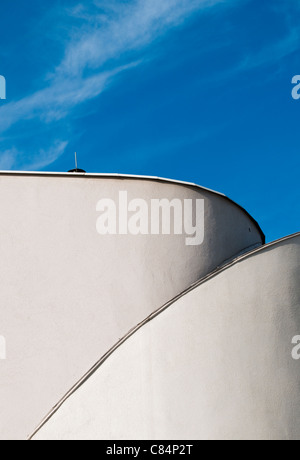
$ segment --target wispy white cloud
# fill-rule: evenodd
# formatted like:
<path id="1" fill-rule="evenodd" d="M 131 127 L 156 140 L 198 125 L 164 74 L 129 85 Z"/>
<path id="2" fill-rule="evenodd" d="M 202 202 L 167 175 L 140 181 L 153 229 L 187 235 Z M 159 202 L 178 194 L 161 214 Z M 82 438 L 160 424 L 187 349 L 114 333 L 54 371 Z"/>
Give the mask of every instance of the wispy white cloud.
<path id="1" fill-rule="evenodd" d="M 281 60 L 299 50 L 300 36 L 300 27 L 294 27 L 289 30 L 288 35 L 266 46 L 256 53 L 249 54 L 245 56 L 234 71 L 236 72 L 244 70 L 248 70 L 272 64 L 281 61 Z"/>
<path id="2" fill-rule="evenodd" d="M 0 170 L 9 170 L 13 168 L 15 164 L 18 152 L 15 148 L 11 148 L 13 149 L 4 150 L 6 151 L 1 152 L 0 157 Z"/>
<path id="3" fill-rule="evenodd" d="M 214 5 L 222 2 L 224 0 L 190 0 L 186 2 L 179 0 L 153 0 L 149 1 L 139 0 L 128 4 L 113 3 L 108 7 L 114 14 L 111 19 L 109 14 L 99 14 L 99 23 L 87 29 L 83 24 L 81 33 L 76 32 L 66 48 L 63 60 L 48 77 L 45 87 L 33 94 L 18 101 L 8 103 L 0 109 L 0 131 L 3 132 L 20 120 L 29 120 L 37 116 L 47 122 L 60 119 L 68 115 L 71 110 L 78 105 L 97 96 L 106 89 L 108 82 L 119 73 L 142 62 L 141 60 L 130 62 L 124 65 L 119 66 L 119 59 L 126 53 L 146 46 L 171 27 L 179 24 L 194 11 Z M 82 5 L 77 5 L 72 14 L 78 14 L 79 10 L 83 17 L 89 19 L 88 10 Z M 110 60 L 115 60 L 112 70 L 103 70 L 104 65 Z M 84 73 L 89 70 L 93 71 L 94 75 L 85 77 Z M 103 2 L 99 2 L 99 8 L 103 9 Z"/>
<path id="4" fill-rule="evenodd" d="M 83 28 L 82 35 L 77 37 L 78 33 L 75 33 L 72 41 L 66 50 L 64 59 L 55 70 L 55 78 L 61 78 L 72 77 L 81 73 L 88 68 L 97 68 L 112 59 L 116 60 L 126 53 L 145 47 L 171 27 L 177 26 L 194 12 L 202 10 L 224 2 L 224 0 L 190 0 L 186 1 L 178 0 L 138 0 L 124 4 L 113 1 L 109 4 L 104 2 L 96 2 L 103 13 L 99 16 L 99 22 L 91 29 Z M 82 15 L 85 10 L 81 5 L 80 11 Z"/>
<path id="5" fill-rule="evenodd" d="M 222 71 L 204 78 L 202 81 L 202 85 L 211 85 L 217 83 L 227 85 L 230 80 L 240 78 L 245 73 L 269 67 L 277 64 L 280 73 L 282 63 L 284 59 L 289 57 L 293 54 L 300 51 L 300 25 L 294 25 L 289 28 L 287 34 L 263 46 L 257 51 L 244 51 L 231 66 L 225 67 Z M 268 77 L 270 79 L 276 77 L 277 73 L 270 73 Z M 297 67 L 294 73 L 298 72 Z M 230 43 L 229 46 L 233 46 Z"/>
<path id="6" fill-rule="evenodd" d="M 24 169 L 33 171 L 42 169 L 47 166 L 51 165 L 53 163 L 64 153 L 66 148 L 68 144 L 68 141 L 64 141 L 56 140 L 50 148 L 46 150 L 42 149 L 39 150 L 37 155 L 31 159 L 28 163 L 24 165 Z"/>
<path id="7" fill-rule="evenodd" d="M 46 150 L 40 148 L 37 153 L 32 156 L 30 160 L 22 165 L 24 169 L 29 170 L 38 170 L 43 168 L 55 162 L 64 152 L 68 144 L 68 141 L 61 141 L 57 140 L 50 148 Z M 12 148 L 1 153 L 0 158 L 0 170 L 5 170 L 16 169 L 19 161 L 20 156 L 25 156 L 24 151 L 19 151 L 15 148 Z"/>
<path id="8" fill-rule="evenodd" d="M 52 142 L 47 138 L 47 146 L 27 155 L 20 151 L 13 145 L 8 148 L 8 142 L 2 141 L 3 151 L 0 143 L 0 168 L 7 169 L 21 167 L 27 169 L 40 169 L 54 162 L 67 148 L 68 142 L 58 138 L 56 131 L 57 122 L 64 120 L 68 121 L 74 110 L 85 102 L 94 99 L 107 89 L 117 76 L 135 66 L 141 65 L 148 56 L 146 52 L 148 46 L 171 29 L 181 24 L 194 13 L 211 8 L 219 4 L 230 5 L 237 0 L 134 0 L 128 3 L 116 0 L 93 0 L 95 1 L 78 3 L 65 9 L 63 13 L 74 26 L 68 41 L 64 43 L 63 58 L 51 68 L 46 69 L 44 82 L 39 90 L 21 99 L 6 103 L 0 107 L 0 135 L 10 130 L 10 142 L 13 137 L 16 145 L 21 143 L 21 136 L 18 131 L 17 123 L 34 121 L 35 125 L 39 124 L 42 132 L 43 127 L 53 128 Z M 292 25 L 287 36 L 255 53 L 245 55 L 236 65 L 224 71 L 223 79 L 239 75 L 239 73 L 276 62 L 295 51 L 299 48 L 300 28 Z M 29 156 L 33 159 L 29 162 L 23 159 Z M 142 50 L 145 58 L 139 57 Z"/>
<path id="9" fill-rule="evenodd" d="M 80 22 L 80 26 L 76 28 L 65 48 L 63 59 L 53 70 L 49 69 L 43 87 L 34 93 L 18 100 L 7 103 L 0 108 L 0 133 L 2 134 L 21 121 L 37 120 L 42 124 L 51 124 L 69 116 L 76 107 L 85 102 L 99 96 L 116 76 L 122 72 L 143 62 L 133 58 L 132 52 L 143 49 L 168 30 L 181 23 L 194 12 L 223 2 L 223 0 L 191 0 L 187 1 L 177 0 L 137 0 L 127 3 L 115 1 L 99 1 L 95 0 L 92 5 L 78 4 L 71 8 L 66 9 L 65 13 L 72 18 L 77 18 Z M 46 153 L 42 149 L 38 153 L 39 161 L 32 162 L 30 167 L 38 169 L 45 167 L 62 154 L 67 145 L 66 142 L 56 140 Z M 19 159 L 24 156 L 13 147 L 0 153 L 0 166 L 8 168 L 19 166 Z M 23 162 L 22 167 L 26 169 L 30 165 Z M 20 140 L 16 134 L 16 142 Z"/>
<path id="10" fill-rule="evenodd" d="M 70 17 L 80 20 L 80 26 L 76 28 L 66 46 L 63 59 L 53 70 L 48 69 L 44 86 L 34 93 L 18 100 L 3 105 L 0 109 L 0 133 L 2 134 L 20 121 L 38 120 L 42 124 L 51 124 L 69 116 L 76 107 L 85 102 L 99 96 L 116 76 L 122 72 L 143 62 L 133 58 L 132 53 L 146 47 L 171 28 L 180 24 L 194 12 L 211 7 L 225 0 L 190 0 L 186 1 L 178 0 L 137 0 L 127 3 L 116 1 L 99 1 L 95 0 L 92 5 L 78 4 L 71 8 L 66 9 L 65 13 Z M 21 163 L 22 168 L 40 169 L 50 164 L 63 154 L 68 142 L 55 140 L 52 146 L 45 150 L 40 150 L 33 156 L 40 158 L 30 163 Z M 23 154 L 14 147 L 0 153 L 0 166 L 7 168 L 18 167 Z M 16 142 L 20 140 L 16 134 Z"/>
<path id="11" fill-rule="evenodd" d="M 112 78 L 121 72 L 138 64 L 134 63 L 119 67 L 111 71 L 101 72 L 87 78 L 80 77 L 76 78 L 68 78 L 53 81 L 49 86 L 29 96 L 1 107 L 0 110 L 0 132 L 4 132 L 17 122 L 23 120 L 30 120 L 34 118 L 38 118 L 42 121 L 48 123 L 59 120 L 67 116 L 73 108 L 84 102 L 96 97 L 104 91 L 107 85 Z"/>

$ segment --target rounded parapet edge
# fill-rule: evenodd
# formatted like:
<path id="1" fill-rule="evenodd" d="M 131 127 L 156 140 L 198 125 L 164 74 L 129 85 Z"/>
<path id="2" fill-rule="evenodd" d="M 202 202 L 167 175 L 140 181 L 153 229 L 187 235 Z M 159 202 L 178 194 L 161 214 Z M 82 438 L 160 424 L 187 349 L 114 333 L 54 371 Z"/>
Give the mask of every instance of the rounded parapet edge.
<path id="1" fill-rule="evenodd" d="M 191 182 L 177 180 L 175 179 L 163 178 L 156 176 L 120 174 L 116 173 L 87 173 L 83 170 L 78 169 L 67 172 L 48 172 L 18 171 L 0 171 L 0 176 L 26 176 L 49 177 L 74 178 L 81 179 L 87 179 L 91 178 L 98 179 L 117 179 L 124 180 L 128 179 L 132 180 L 149 181 L 156 181 L 162 183 L 168 183 L 180 185 L 195 189 L 207 191 L 220 196 L 227 200 L 239 208 L 247 215 L 257 228 L 261 236 L 262 244 L 266 244 L 266 238 L 264 233 L 259 224 L 244 207 L 240 205 L 235 201 L 222 193 Z"/>

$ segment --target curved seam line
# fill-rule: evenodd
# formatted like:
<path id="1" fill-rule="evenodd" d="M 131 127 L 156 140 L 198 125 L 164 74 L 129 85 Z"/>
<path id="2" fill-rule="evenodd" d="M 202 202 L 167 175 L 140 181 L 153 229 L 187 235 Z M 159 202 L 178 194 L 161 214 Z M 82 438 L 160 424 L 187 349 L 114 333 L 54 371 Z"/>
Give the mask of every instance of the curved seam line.
<path id="1" fill-rule="evenodd" d="M 156 317 L 163 312 L 181 298 L 194 290 L 201 285 L 238 263 L 258 253 L 266 250 L 283 242 L 294 239 L 296 237 L 300 236 L 300 232 L 288 236 L 280 239 L 246 253 L 231 260 L 230 262 L 218 267 L 207 275 L 202 278 L 191 285 L 185 290 L 160 307 L 152 313 L 145 319 L 129 330 L 126 335 L 122 338 L 102 356 L 98 362 L 80 379 L 52 409 L 46 416 L 27 440 L 31 440 L 38 432 L 52 417 L 58 410 L 101 366 L 115 351 L 141 328 Z"/>

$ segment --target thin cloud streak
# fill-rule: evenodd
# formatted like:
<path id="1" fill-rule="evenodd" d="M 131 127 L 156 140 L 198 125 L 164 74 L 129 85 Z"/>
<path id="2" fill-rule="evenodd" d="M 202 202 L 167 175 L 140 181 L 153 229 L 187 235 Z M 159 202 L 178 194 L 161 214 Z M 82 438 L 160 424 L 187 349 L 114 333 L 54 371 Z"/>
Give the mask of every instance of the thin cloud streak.
<path id="1" fill-rule="evenodd" d="M 78 40 L 74 39 L 67 47 L 64 58 L 50 78 L 47 86 L 33 94 L 18 101 L 9 103 L 0 109 L 0 132 L 4 132 L 20 120 L 29 120 L 36 117 L 48 123 L 66 117 L 73 108 L 84 102 L 99 96 L 106 89 L 108 81 L 121 72 L 141 63 L 143 61 L 131 62 L 125 65 L 117 66 L 111 71 L 101 71 L 100 69 L 108 60 L 113 58 L 117 60 L 125 53 L 148 45 L 155 39 L 171 27 L 183 21 L 190 13 L 201 8 L 205 8 L 222 2 L 222 0 L 191 0 L 183 5 L 180 0 L 167 0 L 163 2 L 156 0 L 151 0 L 151 5 L 143 0 L 139 0 L 131 7 L 127 6 L 122 8 L 115 19 L 110 21 L 107 27 L 98 29 L 83 33 L 83 37 Z M 82 73 L 88 69 L 98 70 L 96 74 L 85 78 Z"/>
<path id="2" fill-rule="evenodd" d="M 58 158 L 62 156 L 66 149 L 69 141 L 63 141 L 57 140 L 52 147 L 51 146 L 48 150 L 40 149 L 37 156 L 30 162 L 24 166 L 24 169 L 33 171 L 42 169 L 47 166 L 55 162 Z"/>
<path id="3" fill-rule="evenodd" d="M 109 72 L 101 72 L 91 77 L 84 79 L 83 78 L 73 79 L 56 82 L 51 86 L 18 101 L 9 103 L 0 109 L 0 130 L 2 133 L 7 130 L 14 124 L 22 120 L 29 120 L 38 117 L 43 121 L 47 123 L 59 120 L 67 116 L 73 108 L 100 95 L 106 88 L 111 78 L 124 71 L 139 64 L 137 63 L 133 63 L 117 68 Z"/>
<path id="4" fill-rule="evenodd" d="M 43 88 L 28 96 L 16 101 L 11 102 L 0 108 L 0 134 L 14 127 L 18 122 L 36 119 L 43 125 L 53 123 L 68 117 L 72 111 L 83 103 L 97 97 L 105 90 L 115 77 L 122 72 L 142 63 L 144 61 L 131 59 L 126 55 L 145 48 L 171 28 L 180 24 L 194 12 L 209 8 L 223 2 L 223 0 L 190 0 L 186 3 L 179 0 L 152 0 L 148 3 L 144 0 L 138 0 L 130 4 L 122 5 L 117 2 L 94 2 L 97 14 L 93 13 L 93 24 L 91 28 L 89 9 L 80 4 L 71 10 L 67 10 L 67 14 L 82 18 L 83 23 L 66 47 L 64 57 L 52 73 L 48 73 Z M 53 152 L 45 156 L 42 150 L 37 153 L 42 159 L 31 164 L 31 168 L 40 169 L 52 163 L 62 154 L 67 145 L 65 141 L 57 141 L 46 151 Z M 19 164 L 18 159 L 24 156 L 14 147 L 0 154 L 0 164 L 6 165 L 9 169 Z M 105 67 L 109 61 L 111 67 L 108 71 Z M 20 142 L 20 137 L 15 135 L 16 142 Z M 122 59 L 128 62 L 120 64 Z M 26 169 L 28 165 L 21 165 Z"/>
<path id="5" fill-rule="evenodd" d="M 277 42 L 263 48 L 259 53 L 252 55 L 246 56 L 235 70 L 236 72 L 240 71 L 253 69 L 264 66 L 269 65 L 281 61 L 281 60 L 299 50 L 300 36 L 300 28 L 294 27 L 286 37 L 282 39 Z"/>
<path id="6" fill-rule="evenodd" d="M 6 150 L 1 154 L 0 159 L 0 170 L 8 170 L 12 169 L 15 163 L 18 152 L 15 148 L 10 149 Z"/>
<path id="7" fill-rule="evenodd" d="M 44 167 L 53 163 L 63 154 L 68 144 L 68 141 L 63 141 L 57 140 L 48 150 L 40 149 L 36 157 L 32 158 L 32 161 L 24 165 L 24 169 L 29 170 L 38 170 L 44 168 Z M 0 170 L 9 170 L 16 167 L 18 162 L 18 157 L 24 155 L 24 152 L 21 152 L 14 148 L 5 151 L 1 154 L 0 161 Z"/>
<path id="8" fill-rule="evenodd" d="M 224 2 L 224 0 L 190 0 L 186 3 L 179 0 L 152 0 L 148 3 L 144 0 L 139 0 L 131 4 L 119 5 L 119 9 L 113 8 L 113 19 L 109 18 L 109 11 L 107 20 L 100 19 L 96 27 L 83 33 L 83 36 L 70 43 L 66 50 L 64 59 L 55 71 L 55 78 L 64 78 L 80 74 L 87 68 L 94 69 L 104 64 L 111 59 L 118 59 L 125 53 L 138 50 L 150 44 L 169 29 L 180 24 L 195 11 L 203 10 Z"/>

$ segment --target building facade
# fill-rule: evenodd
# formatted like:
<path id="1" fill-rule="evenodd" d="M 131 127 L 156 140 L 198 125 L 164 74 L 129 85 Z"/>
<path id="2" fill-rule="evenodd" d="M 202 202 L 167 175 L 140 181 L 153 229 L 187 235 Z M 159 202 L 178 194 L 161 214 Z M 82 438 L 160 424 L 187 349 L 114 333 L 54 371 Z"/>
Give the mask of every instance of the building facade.
<path id="1" fill-rule="evenodd" d="M 1 336 L 5 344 L 5 359 L 0 359 L 0 439 L 91 439 L 299 439 L 300 384 L 299 361 L 293 355 L 293 338 L 300 334 L 300 293 L 299 288 L 300 234 L 267 245 L 262 231 L 256 221 L 241 207 L 223 195 L 195 185 L 157 178 L 110 175 L 35 173 L 4 173 L 0 174 Z"/>

